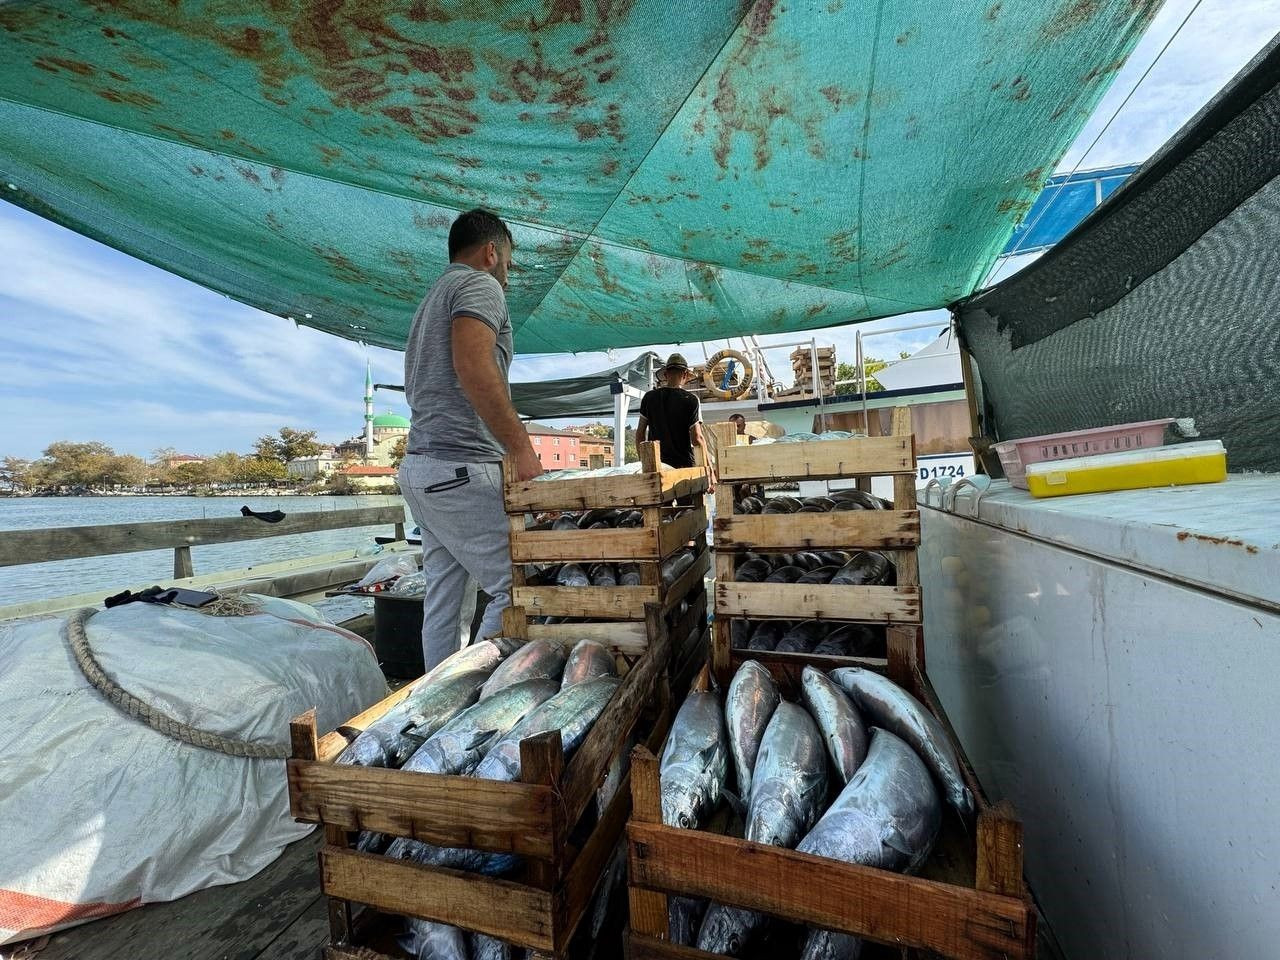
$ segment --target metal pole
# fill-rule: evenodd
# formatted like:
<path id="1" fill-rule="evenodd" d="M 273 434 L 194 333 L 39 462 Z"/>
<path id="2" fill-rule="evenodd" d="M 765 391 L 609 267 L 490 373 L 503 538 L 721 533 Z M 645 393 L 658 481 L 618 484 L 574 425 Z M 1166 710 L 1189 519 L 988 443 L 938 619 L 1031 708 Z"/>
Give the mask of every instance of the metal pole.
<path id="1" fill-rule="evenodd" d="M 864 434 L 870 437 L 869 424 L 869 417 L 867 405 L 867 384 L 865 360 L 863 345 L 863 335 L 860 329 L 856 334 L 856 361 L 858 366 L 864 425 Z"/>
<path id="2" fill-rule="evenodd" d="M 615 407 L 614 430 L 615 434 L 614 441 L 614 466 L 620 466 L 624 464 L 626 451 L 625 440 L 627 416 L 629 408 L 630 396 L 624 391 L 614 394 Z"/>

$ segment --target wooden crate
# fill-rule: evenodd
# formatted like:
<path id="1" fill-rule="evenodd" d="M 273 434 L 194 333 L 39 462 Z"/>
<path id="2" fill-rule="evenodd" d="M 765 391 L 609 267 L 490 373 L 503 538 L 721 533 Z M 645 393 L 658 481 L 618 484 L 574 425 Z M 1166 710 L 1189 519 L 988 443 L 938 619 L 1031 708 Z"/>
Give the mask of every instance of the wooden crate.
<path id="1" fill-rule="evenodd" d="M 702 496 L 709 486 L 705 467 L 678 469 L 663 466 L 657 442 L 640 444 L 641 474 L 601 478 L 572 478 L 505 485 L 513 565 L 513 605 L 527 611 L 529 615 L 642 622 L 646 605 L 656 604 L 667 613 L 700 587 L 711 565 L 706 550 L 707 519 Z M 570 587 L 529 584 L 524 566 L 531 563 L 589 563 L 600 562 L 637 562 L 641 573 L 641 585 L 608 587 Z M 643 514 L 641 527 L 588 530 L 529 530 L 526 518 L 530 512 L 604 508 L 636 508 Z M 670 585 L 662 584 L 660 563 L 693 541 L 699 553 L 693 565 Z M 669 504 L 677 498 L 693 499 L 692 506 L 673 507 Z"/>
<path id="2" fill-rule="evenodd" d="M 712 661 L 717 678 L 724 684 L 744 658 L 758 659 L 777 669 L 789 663 L 820 662 L 826 668 L 849 664 L 854 659 L 731 649 L 730 636 L 732 619 L 820 619 L 885 625 L 888 648 L 910 651 L 923 670 L 923 648 L 919 628 L 922 618 L 917 552 L 920 540 L 920 520 L 916 502 L 916 463 L 908 409 L 895 409 L 893 436 L 787 444 L 738 445 L 723 432 L 717 432 L 719 477 L 713 535 L 716 571 Z M 740 583 L 735 581 L 735 557 L 741 552 L 793 552 L 801 550 L 859 550 L 889 552 L 897 570 L 896 586 L 868 586 Z M 895 493 L 893 509 L 762 515 L 734 515 L 733 489 L 736 484 L 808 479 L 855 479 L 868 490 L 871 476 L 893 476 Z M 865 661 L 884 666 L 885 659 Z"/>
<path id="3" fill-rule="evenodd" d="M 701 897 L 760 911 L 792 922 L 841 931 L 906 950 L 960 960 L 1027 960 L 1035 955 L 1036 912 L 1023 878 L 1022 826 L 1008 803 L 991 804 L 982 792 L 912 648 L 891 649 L 886 672 L 920 699 L 943 723 L 961 758 L 963 774 L 977 801 L 975 822 L 967 823 L 948 807 L 935 851 L 917 876 L 848 864 L 712 833 L 673 828 L 662 824 L 658 762 L 653 751 L 637 747 L 632 762 L 633 812 L 628 826 L 630 903 L 629 957 L 633 960 L 690 960 L 714 956 L 695 949 L 672 945 L 668 939 L 668 894 Z M 779 683 L 790 696 L 805 655 L 790 655 Z M 825 669 L 822 658 L 808 657 L 808 662 Z"/>
<path id="4" fill-rule="evenodd" d="M 658 750 L 671 723 L 673 702 L 684 696 L 679 678 L 672 678 L 673 632 L 658 609 L 650 605 L 644 622 L 650 637 L 609 704 L 577 752 L 566 761 L 557 730 L 521 743 L 522 781 L 511 783 L 333 763 L 348 741 L 336 732 L 317 739 L 314 710 L 295 719 L 291 725 L 293 756 L 287 763 L 291 814 L 299 821 L 324 825 L 326 842 L 320 853 L 321 890 L 328 896 L 331 936 L 327 960 L 379 957 L 365 931 L 353 924 L 353 905 L 365 905 L 380 913 L 423 918 L 494 936 L 546 956 L 563 956 L 621 836 L 631 804 L 626 782 L 584 840 L 575 834 L 607 771 L 634 731 L 642 744 Z M 425 866 L 350 849 L 361 829 L 411 837 L 437 844 L 519 854 L 526 861 L 522 874 L 509 879 Z M 347 723 L 362 730 L 408 694 L 406 686 Z M 694 607 L 681 623 L 690 630 Z"/>

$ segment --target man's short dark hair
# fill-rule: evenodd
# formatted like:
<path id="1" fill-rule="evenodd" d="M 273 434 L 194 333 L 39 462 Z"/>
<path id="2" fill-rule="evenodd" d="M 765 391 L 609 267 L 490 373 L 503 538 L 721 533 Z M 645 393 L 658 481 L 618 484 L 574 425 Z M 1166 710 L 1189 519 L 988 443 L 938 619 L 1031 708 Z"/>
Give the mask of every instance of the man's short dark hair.
<path id="1" fill-rule="evenodd" d="M 451 226 L 448 239 L 448 254 L 451 261 L 470 249 L 492 241 L 498 244 L 505 243 L 514 249 L 513 237 L 507 225 L 493 212 L 479 208 L 459 214 Z"/>

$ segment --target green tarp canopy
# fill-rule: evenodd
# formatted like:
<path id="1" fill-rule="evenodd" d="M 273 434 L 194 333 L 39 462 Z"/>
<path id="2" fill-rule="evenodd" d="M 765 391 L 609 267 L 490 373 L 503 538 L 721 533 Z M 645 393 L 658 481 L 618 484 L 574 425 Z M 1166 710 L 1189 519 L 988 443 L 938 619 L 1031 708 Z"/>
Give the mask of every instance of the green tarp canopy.
<path id="1" fill-rule="evenodd" d="M 509 297 L 520 352 L 560 352 L 808 329 L 943 305 L 973 292 L 1158 8 L 1160 0 L 788 0 L 545 0 L 535 3 L 486 0 L 207 0 L 0 0 L 0 197 L 255 307 L 352 339 L 402 348 L 414 306 L 443 265 L 447 229 L 457 210 L 484 204 L 511 220 L 519 247 Z"/>
<path id="2" fill-rule="evenodd" d="M 614 385 L 620 383 L 644 392 L 652 386 L 652 372 L 662 366 L 662 359 L 652 352 L 646 352 L 623 364 L 600 372 L 576 377 L 537 381 L 511 382 L 510 387 L 512 403 L 521 419 L 536 420 L 593 416 L 612 416 L 615 411 Z M 404 385 L 376 384 L 377 388 L 404 392 Z"/>

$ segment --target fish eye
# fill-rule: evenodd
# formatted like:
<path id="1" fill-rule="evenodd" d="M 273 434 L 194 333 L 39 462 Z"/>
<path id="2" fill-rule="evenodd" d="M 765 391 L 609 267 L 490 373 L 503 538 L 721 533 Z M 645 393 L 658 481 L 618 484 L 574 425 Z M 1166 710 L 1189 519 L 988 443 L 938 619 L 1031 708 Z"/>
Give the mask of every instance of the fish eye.
<path id="1" fill-rule="evenodd" d="M 731 955 L 735 955 L 739 952 L 741 944 L 740 939 L 737 935 L 731 935 L 728 939 L 727 948 L 730 954 Z"/>
<path id="2" fill-rule="evenodd" d="M 689 829 L 691 824 L 691 819 L 687 814 L 682 812 L 679 815 L 677 819 L 679 827 L 685 829 Z"/>

